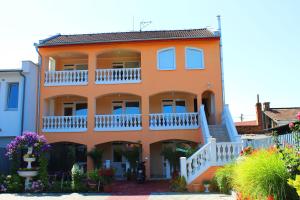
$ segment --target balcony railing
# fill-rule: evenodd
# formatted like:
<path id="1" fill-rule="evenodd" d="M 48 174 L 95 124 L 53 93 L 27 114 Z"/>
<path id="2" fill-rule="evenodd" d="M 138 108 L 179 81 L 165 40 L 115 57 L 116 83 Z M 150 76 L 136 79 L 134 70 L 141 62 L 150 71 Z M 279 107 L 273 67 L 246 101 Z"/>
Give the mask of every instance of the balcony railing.
<path id="1" fill-rule="evenodd" d="M 88 70 L 69 70 L 67 71 L 49 71 L 45 72 L 45 86 L 55 86 L 74 85 L 86 85 L 88 82 Z"/>
<path id="2" fill-rule="evenodd" d="M 132 83 L 136 83 L 141 82 L 141 68 L 121 68 L 119 69 L 97 69 L 96 72 L 96 81 L 95 79 L 96 84 L 117 84 Z"/>
<path id="3" fill-rule="evenodd" d="M 153 114 L 150 114 L 149 122 L 150 124 L 150 129 L 155 130 L 159 130 L 178 129 L 195 129 L 199 128 L 198 117 L 198 113 L 157 113 Z"/>
<path id="4" fill-rule="evenodd" d="M 43 132 L 82 132 L 87 131 L 87 116 L 46 116 L 48 117 L 43 117 Z"/>
<path id="5" fill-rule="evenodd" d="M 136 130 L 141 130 L 142 128 L 141 115 L 139 114 L 123 114 L 119 115 L 96 115 L 95 118 L 95 131 L 117 131 Z"/>

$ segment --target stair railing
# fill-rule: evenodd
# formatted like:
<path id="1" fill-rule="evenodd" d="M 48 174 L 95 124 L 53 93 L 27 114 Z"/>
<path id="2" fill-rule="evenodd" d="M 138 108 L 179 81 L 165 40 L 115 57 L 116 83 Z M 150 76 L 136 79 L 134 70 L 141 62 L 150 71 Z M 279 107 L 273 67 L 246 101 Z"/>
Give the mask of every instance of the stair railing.
<path id="1" fill-rule="evenodd" d="M 206 116 L 204 106 L 205 105 L 201 105 L 200 108 L 199 114 L 200 124 L 203 136 L 204 136 L 204 141 L 206 145 L 209 141 L 209 140 L 211 137 L 209 130 Z"/>
<path id="2" fill-rule="evenodd" d="M 226 126 L 230 139 L 231 142 L 241 142 L 241 137 L 239 136 L 234 123 L 232 118 L 231 113 L 230 113 L 228 104 L 226 104 L 223 109 L 222 118 L 222 123 Z"/>

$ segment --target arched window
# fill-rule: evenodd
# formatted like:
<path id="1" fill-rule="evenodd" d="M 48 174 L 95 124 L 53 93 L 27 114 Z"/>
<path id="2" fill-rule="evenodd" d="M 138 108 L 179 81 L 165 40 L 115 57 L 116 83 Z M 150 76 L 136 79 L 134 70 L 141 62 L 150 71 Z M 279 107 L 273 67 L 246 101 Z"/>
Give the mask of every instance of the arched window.
<path id="1" fill-rule="evenodd" d="M 168 48 L 166 49 L 162 49 L 157 52 L 157 66 L 159 70 L 174 70 L 176 69 L 175 52 L 175 48 Z"/>
<path id="2" fill-rule="evenodd" d="M 187 47 L 185 50 L 185 64 L 187 69 L 204 69 L 204 54 L 202 49 Z"/>

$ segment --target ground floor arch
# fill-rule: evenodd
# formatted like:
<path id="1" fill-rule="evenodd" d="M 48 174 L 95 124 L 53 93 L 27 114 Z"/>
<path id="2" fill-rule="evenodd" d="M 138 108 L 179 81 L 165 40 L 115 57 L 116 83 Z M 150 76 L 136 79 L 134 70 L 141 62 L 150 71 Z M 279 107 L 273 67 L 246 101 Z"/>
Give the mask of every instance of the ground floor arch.
<path id="1" fill-rule="evenodd" d="M 178 169 L 179 163 L 179 157 L 182 156 L 187 156 L 187 153 L 183 152 L 183 150 L 192 148 L 193 149 L 197 149 L 197 148 L 199 144 L 196 143 L 191 141 L 181 140 L 162 140 L 164 141 L 160 141 L 150 144 L 150 178 L 155 179 L 170 179 L 172 175 L 172 173 L 174 173 L 178 172 L 179 168 Z"/>
<path id="2" fill-rule="evenodd" d="M 202 103 L 204 106 L 206 116 L 208 123 L 208 124 L 212 125 L 216 124 L 216 111 L 215 100 L 215 96 L 213 92 L 209 90 L 208 90 L 202 93 Z"/>

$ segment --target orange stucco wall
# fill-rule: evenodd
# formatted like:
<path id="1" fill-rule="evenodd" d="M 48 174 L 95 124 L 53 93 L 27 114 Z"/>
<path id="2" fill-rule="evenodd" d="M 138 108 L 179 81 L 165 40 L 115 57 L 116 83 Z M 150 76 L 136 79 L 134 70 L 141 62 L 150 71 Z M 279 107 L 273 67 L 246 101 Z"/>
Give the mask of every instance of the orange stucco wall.
<path id="1" fill-rule="evenodd" d="M 222 109 L 222 90 L 219 48 L 219 39 L 187 39 L 185 40 L 175 40 L 136 42 L 95 44 L 83 45 L 71 45 L 52 47 L 43 47 L 38 50 L 42 56 L 40 108 L 40 119 L 42 118 L 47 108 L 48 100 L 56 96 L 69 95 L 75 95 L 83 97 L 88 102 L 88 128 L 87 132 L 75 133 L 43 133 L 41 132 L 42 120 L 40 122 L 40 133 L 44 134 L 47 139 L 51 142 L 68 141 L 87 145 L 88 150 L 99 144 L 114 141 L 120 141 L 141 142 L 143 150 L 143 158 L 150 158 L 150 144 L 160 141 L 174 139 L 184 140 L 196 142 L 204 141 L 200 129 L 190 130 L 177 130 L 155 131 L 149 129 L 149 121 L 148 114 L 152 112 L 159 112 L 161 107 L 160 102 L 162 98 L 172 97 L 172 93 L 166 94 L 159 94 L 166 92 L 177 92 L 178 98 L 182 98 L 186 99 L 189 111 L 193 112 L 193 99 L 197 97 L 198 109 L 201 104 L 201 97 L 204 92 L 208 90 L 213 92 L 215 96 L 215 104 L 217 121 L 220 122 Z M 95 132 L 93 127 L 95 114 L 109 113 L 111 106 L 109 106 L 113 96 L 107 97 L 104 95 L 115 94 L 114 98 L 123 93 L 136 95 L 141 102 L 142 122 L 142 130 L 138 131 L 100 132 Z M 95 84 L 95 69 L 103 67 L 110 68 L 106 66 L 113 60 L 109 59 L 101 59 L 100 54 L 117 49 L 140 52 L 140 58 L 130 58 L 131 60 L 139 59 L 141 66 L 141 75 L 142 79 L 141 83 L 129 84 L 103 85 Z M 88 65 L 88 85 L 82 86 L 60 86 L 44 87 L 44 74 L 48 67 L 49 57 L 53 57 L 67 53 L 77 53 L 87 55 L 83 59 Z M 205 70 L 189 70 L 185 68 L 185 47 L 194 47 L 203 49 L 204 53 Z M 161 71 L 157 69 L 157 50 L 174 46 L 176 50 L 176 70 L 166 71 Z M 148 161 L 146 165 L 148 176 L 150 173 L 150 164 Z M 64 62 L 62 58 L 58 63 L 58 66 L 62 66 Z M 60 111 L 59 105 L 57 105 L 56 114 Z M 91 163 L 89 159 L 87 167 L 91 168 Z M 185 92 L 189 93 L 188 95 L 180 92 Z"/>

